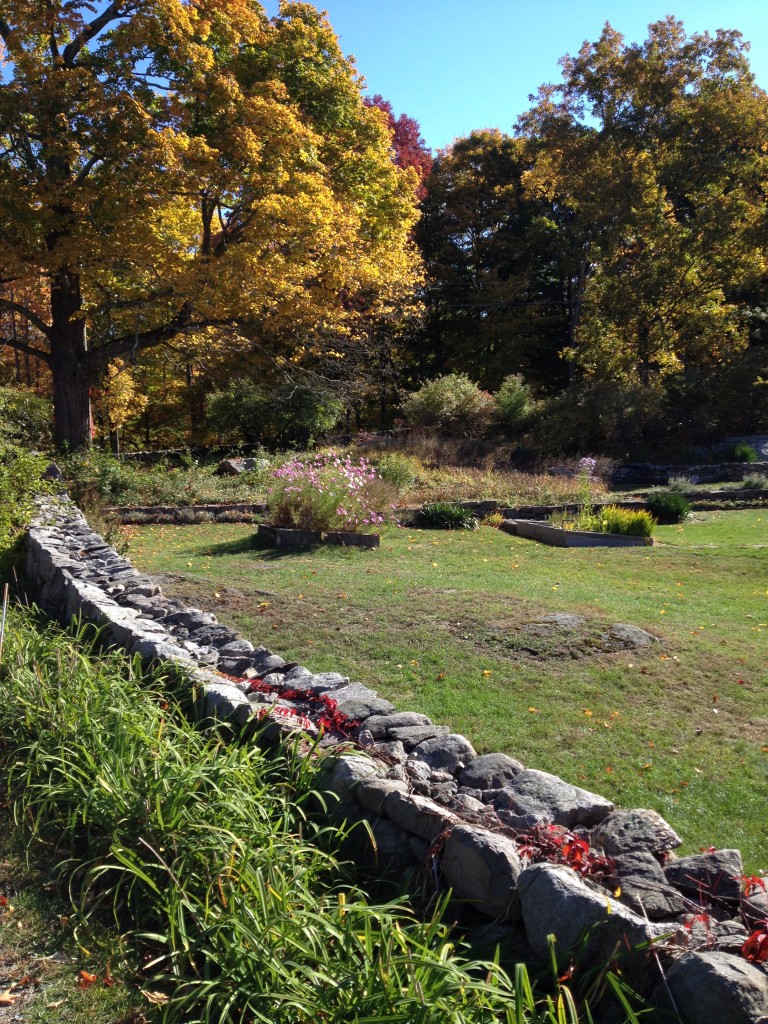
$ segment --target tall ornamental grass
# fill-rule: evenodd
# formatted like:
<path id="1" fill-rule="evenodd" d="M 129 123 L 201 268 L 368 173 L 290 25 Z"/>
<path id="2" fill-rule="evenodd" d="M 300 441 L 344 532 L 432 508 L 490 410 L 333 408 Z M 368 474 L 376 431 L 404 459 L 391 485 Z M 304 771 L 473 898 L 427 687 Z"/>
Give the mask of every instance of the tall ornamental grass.
<path id="1" fill-rule="evenodd" d="M 180 714 L 161 675 L 144 679 L 135 663 L 96 651 L 83 635 L 73 639 L 12 609 L 0 668 L 2 759 L 15 821 L 58 855 L 61 874 L 83 919 L 108 911 L 128 937 L 145 948 L 148 963 L 141 984 L 165 993 L 168 1001 L 158 1012 L 167 1024 L 357 1024 L 498 1024 L 575 1024 L 579 1017 L 569 992 L 559 987 L 542 1000 L 534 997 L 524 968 L 517 969 L 514 983 L 497 962 L 474 962 L 451 940 L 439 907 L 430 919 L 417 922 L 402 903 L 372 905 L 346 878 L 333 850 L 338 835 L 313 824 L 304 812 L 315 782 L 315 760 L 290 755 L 268 760 L 253 746 L 203 736 Z"/>

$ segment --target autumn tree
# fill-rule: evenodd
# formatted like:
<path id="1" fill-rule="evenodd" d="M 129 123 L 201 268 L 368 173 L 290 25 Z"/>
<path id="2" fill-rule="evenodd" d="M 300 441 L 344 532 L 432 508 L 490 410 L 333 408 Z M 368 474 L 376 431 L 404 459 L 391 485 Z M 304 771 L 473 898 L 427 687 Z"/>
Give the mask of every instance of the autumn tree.
<path id="1" fill-rule="evenodd" d="M 364 102 L 368 107 L 377 109 L 384 114 L 390 135 L 394 161 L 398 167 L 412 169 L 416 172 L 419 184 L 418 191 L 419 200 L 424 198 L 425 190 L 424 183 L 432 167 L 433 159 L 432 154 L 421 135 L 421 128 L 416 120 L 404 113 L 396 117 L 391 103 L 378 93 L 370 97 L 365 97 Z"/>
<path id="2" fill-rule="evenodd" d="M 277 337 L 287 353 L 309 332 L 345 335 L 356 317 L 356 305 L 343 298 L 364 293 L 368 309 L 410 295 L 418 262 L 409 238 L 415 214 L 416 173 L 398 168 L 390 158 L 390 140 L 380 115 L 363 104 L 360 82 L 326 19 L 309 4 L 284 2 L 273 20 L 252 0 L 117 0 L 96 6 L 53 0 L 43 4 L 6 0 L 0 19 L 5 74 L 0 85 L 0 307 L 31 327 L 2 338 L 11 348 L 44 361 L 52 373 L 57 444 L 81 445 L 89 439 L 89 389 L 103 380 L 109 365 L 160 345 L 266 345 Z M 34 303 L 19 299 L 25 287 L 42 280 L 44 294 Z"/>
<path id="3" fill-rule="evenodd" d="M 635 380 L 644 385 L 688 367 L 719 363 L 747 343 L 744 308 L 733 296 L 765 275 L 768 97 L 753 81 L 741 35 L 731 31 L 686 36 L 682 24 L 670 17 L 651 25 L 646 43 L 629 45 L 607 24 L 597 43 L 585 43 L 577 56 L 563 58 L 563 84 L 541 88 L 537 105 L 519 120 L 518 130 L 536 157 L 524 180 L 529 194 L 552 204 L 563 243 L 571 251 L 571 355 L 586 374 L 602 379 Z"/>
<path id="4" fill-rule="evenodd" d="M 426 266 L 426 328 L 417 357 L 426 375 L 453 370 L 464 370 L 487 386 L 496 388 L 508 374 L 522 371 L 541 382 L 559 381 L 562 375 L 557 352 L 564 347 L 561 289 L 560 242 L 552 221 L 551 203 L 527 193 L 523 181 L 532 164 L 527 143 L 496 130 L 481 130 L 459 139 L 438 155 L 426 183 L 426 195 L 415 234 Z"/>

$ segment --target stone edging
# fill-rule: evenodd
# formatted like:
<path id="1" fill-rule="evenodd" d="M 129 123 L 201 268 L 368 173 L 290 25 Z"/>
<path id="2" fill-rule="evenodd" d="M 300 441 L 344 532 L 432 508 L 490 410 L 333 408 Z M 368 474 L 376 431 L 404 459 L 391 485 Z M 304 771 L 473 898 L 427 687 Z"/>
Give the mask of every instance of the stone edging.
<path id="1" fill-rule="evenodd" d="M 707 1019 L 707 1007 L 724 999 L 735 1011 L 721 1023 L 749 1021 L 768 1013 L 768 972 L 737 955 L 755 922 L 768 918 L 768 893 L 758 886 L 742 893 L 742 863 L 738 850 L 715 851 L 679 859 L 670 851 L 682 841 L 656 812 L 644 810 L 619 811 L 607 800 L 503 754 L 477 755 L 469 740 L 417 713 L 401 713 L 371 690 L 337 673 L 314 673 L 244 639 L 207 613 L 166 595 L 94 533 L 70 502 L 45 500 L 27 535 L 25 573 L 30 593 L 44 611 L 65 623 L 78 616 L 101 627 L 106 640 L 147 661 L 178 665 L 196 690 L 198 718 L 228 722 L 238 729 L 261 727 L 263 736 L 301 731 L 318 736 L 320 747 L 338 747 L 326 764 L 325 787 L 339 798 L 337 812 L 349 820 L 366 822 L 370 831 L 355 829 L 359 865 L 402 880 L 406 871 L 427 867 L 469 915 L 505 925 L 499 935 L 543 960 L 548 956 L 547 935 L 554 933 L 563 952 L 594 924 L 585 955 L 599 964 L 620 943 L 628 951 L 651 940 L 668 971 L 665 985 L 631 970 L 633 957 L 627 954 L 633 983 L 658 1006 L 672 995 L 691 1023 Z"/>

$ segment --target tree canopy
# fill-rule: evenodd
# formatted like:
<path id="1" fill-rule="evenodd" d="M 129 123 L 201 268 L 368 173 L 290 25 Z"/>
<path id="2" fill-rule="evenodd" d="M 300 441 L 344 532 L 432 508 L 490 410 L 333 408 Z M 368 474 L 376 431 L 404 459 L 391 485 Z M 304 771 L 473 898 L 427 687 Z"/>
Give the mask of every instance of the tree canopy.
<path id="1" fill-rule="evenodd" d="M 77 446 L 89 438 L 88 388 L 102 382 L 109 364 L 157 345 L 283 345 L 288 352 L 314 334 L 345 333 L 363 306 L 367 314 L 411 293 L 419 262 L 409 238 L 415 215 L 416 173 L 398 168 L 391 159 L 389 135 L 379 113 L 362 103 L 361 82 L 324 16 L 309 4 L 284 2 L 273 20 L 252 0 L 116 0 L 97 6 L 54 0 L 41 4 L 8 0 L 0 18 L 5 73 L 0 86 L 0 282 L 0 309 L 19 315 L 31 329 L 2 339 L 11 347 L 42 359 L 52 372 L 57 443 Z"/>

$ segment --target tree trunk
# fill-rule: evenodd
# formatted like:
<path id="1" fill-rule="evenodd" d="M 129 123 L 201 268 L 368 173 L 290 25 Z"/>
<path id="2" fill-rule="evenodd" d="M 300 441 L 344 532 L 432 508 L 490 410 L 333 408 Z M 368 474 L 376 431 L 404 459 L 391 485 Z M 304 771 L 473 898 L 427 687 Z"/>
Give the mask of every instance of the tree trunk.
<path id="1" fill-rule="evenodd" d="M 65 267 L 56 272 L 51 284 L 51 363 L 55 425 L 55 441 L 57 448 L 78 449 L 91 443 L 91 423 L 89 394 L 90 370 L 86 341 L 85 321 L 81 314 L 82 305 L 79 276 Z"/>

